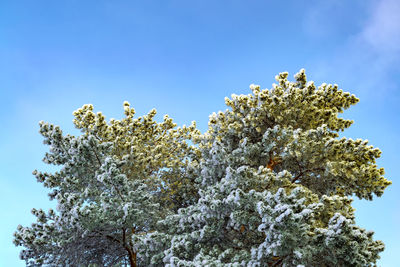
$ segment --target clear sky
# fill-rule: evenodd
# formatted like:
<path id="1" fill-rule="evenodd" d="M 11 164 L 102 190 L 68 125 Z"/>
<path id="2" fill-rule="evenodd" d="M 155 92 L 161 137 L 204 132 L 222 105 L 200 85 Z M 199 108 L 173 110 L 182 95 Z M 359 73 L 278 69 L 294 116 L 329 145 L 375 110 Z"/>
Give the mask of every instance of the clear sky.
<path id="1" fill-rule="evenodd" d="M 259 84 L 263 88 L 270 88 L 276 74 L 288 70 L 291 77 L 301 68 L 305 68 L 309 79 L 317 83 L 336 83 L 346 91 L 356 94 L 362 101 L 342 115 L 356 121 L 343 135 L 347 137 L 367 139 L 384 152 L 378 164 L 386 169 L 386 177 L 393 181 L 383 196 L 372 201 L 355 201 L 357 224 L 375 232 L 375 238 L 385 241 L 386 249 L 381 255 L 380 266 L 398 266 L 398 254 L 400 250 L 400 187 L 399 183 L 400 113 L 400 0 L 355 0 L 239 1 L 235 0 L 132 1 L 111 0 L 25 1 L 1 0 L 0 8 L 0 121 L 3 128 L 0 132 L 0 206 L 2 213 L 0 221 L 0 266 L 25 266 L 18 257 L 19 251 L 12 243 L 12 235 L 18 224 L 28 225 L 33 222 L 31 208 L 48 208 L 55 205 L 48 200 L 47 193 L 30 173 L 36 168 L 43 170 L 50 169 L 40 161 L 47 150 L 38 131 L 38 121 L 43 120 L 59 125 L 67 133 L 78 133 L 72 126 L 72 112 L 86 103 L 91 103 L 109 118 L 121 118 L 123 114 L 122 102 L 127 99 L 141 116 L 154 107 L 159 111 L 158 119 L 167 113 L 180 125 L 196 120 L 201 131 L 206 131 L 209 113 L 225 109 L 224 97 L 233 94 L 247 94 L 251 83 Z"/>

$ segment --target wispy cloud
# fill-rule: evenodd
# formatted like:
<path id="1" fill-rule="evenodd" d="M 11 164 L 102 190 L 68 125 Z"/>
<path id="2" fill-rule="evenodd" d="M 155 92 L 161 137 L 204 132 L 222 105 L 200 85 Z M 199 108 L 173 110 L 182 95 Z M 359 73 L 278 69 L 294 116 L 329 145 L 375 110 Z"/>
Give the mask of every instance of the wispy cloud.
<path id="1" fill-rule="evenodd" d="M 325 51 L 322 57 L 312 63 L 313 67 L 318 70 L 316 77 L 322 80 L 328 80 L 334 78 L 340 81 L 346 81 L 348 85 L 358 88 L 349 88 L 352 92 L 356 91 L 357 95 L 365 99 L 373 97 L 383 100 L 384 96 L 395 91 L 400 91 L 396 78 L 400 72 L 400 0 L 380 0 L 378 1 L 365 1 L 357 6 L 352 6 L 354 19 L 346 22 L 352 22 L 358 25 L 350 25 L 346 28 L 343 23 L 349 13 L 345 13 L 345 9 L 350 7 L 343 6 L 343 2 L 323 1 L 324 4 L 317 4 L 309 10 L 304 23 L 305 31 L 309 33 L 311 38 L 315 39 L 338 35 L 341 41 L 339 45 L 329 51 Z M 330 14 L 334 17 L 339 6 L 342 11 L 342 18 L 333 22 L 326 22 L 330 18 L 320 14 Z M 321 37 L 321 28 L 326 29 Z M 371 94 L 372 91 L 378 91 L 380 94 Z M 396 93 L 397 97 L 400 97 L 400 93 Z"/>
<path id="2" fill-rule="evenodd" d="M 365 27 L 358 37 L 362 39 L 378 52 L 381 53 L 396 53 L 400 52 L 400 1 L 396 0 L 382 0 L 373 4 L 373 12 L 371 17 L 367 22 Z"/>

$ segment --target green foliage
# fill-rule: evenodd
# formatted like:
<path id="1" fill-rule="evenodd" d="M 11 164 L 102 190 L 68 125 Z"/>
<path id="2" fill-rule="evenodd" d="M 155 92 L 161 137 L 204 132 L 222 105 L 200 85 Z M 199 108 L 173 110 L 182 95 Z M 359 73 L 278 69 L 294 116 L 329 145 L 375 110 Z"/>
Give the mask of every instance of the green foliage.
<path id="1" fill-rule="evenodd" d="M 194 124 L 188 127 L 177 128 L 170 118 L 165 115 L 163 123 L 157 123 L 153 120 L 155 109 L 145 116 L 133 120 L 134 110 L 129 108 L 129 104 L 125 101 L 124 105 L 126 118 L 119 120 L 112 120 L 108 125 L 101 113 L 94 114 L 92 105 L 86 105 L 74 112 L 75 118 L 74 123 L 77 128 L 82 130 L 82 135 L 78 136 L 64 135 L 59 127 L 40 121 L 40 132 L 44 138 L 44 143 L 50 146 L 50 152 L 45 154 L 44 163 L 62 166 L 60 171 L 53 173 L 34 171 L 37 180 L 52 191 L 48 195 L 58 202 L 57 212 L 51 210 L 47 213 L 42 210 L 33 209 L 32 213 L 37 217 L 37 222 L 30 227 L 18 226 L 18 230 L 15 234 L 14 243 L 26 247 L 21 253 L 21 257 L 30 266 L 45 264 L 57 266 L 66 264 L 75 266 L 83 264 L 114 265 L 126 260 L 134 261 L 141 265 L 148 265 L 152 257 L 145 256 L 148 250 L 140 250 L 141 242 L 147 242 L 141 236 L 156 235 L 156 222 L 175 209 L 189 204 L 196 195 L 189 176 L 185 172 L 184 168 L 195 154 L 195 149 L 187 145 L 186 141 L 190 139 L 192 134 L 198 134 Z M 164 239 L 153 246 L 163 247 Z"/>
<path id="2" fill-rule="evenodd" d="M 178 128 L 167 115 L 161 123 L 154 122 L 155 111 L 136 119 L 128 103 L 124 103 L 125 119 L 107 122 L 101 113 L 94 114 L 92 105 L 86 105 L 74 112 L 76 127 L 82 131 L 82 136 L 64 136 L 58 127 L 41 122 L 41 132 L 50 148 L 44 159 L 46 163 L 60 165 L 62 170 L 53 174 L 34 172 L 38 180 L 52 190 L 50 197 L 58 201 L 58 212 L 33 210 L 39 221 L 30 227 L 19 226 L 13 243 L 25 247 L 20 256 L 30 265 L 120 265 L 126 262 L 133 266 L 373 266 L 384 248 L 383 242 L 373 240 L 373 232 L 366 231 L 355 224 L 352 196 L 370 200 L 375 196 L 381 196 L 390 182 L 383 177 L 384 171 L 375 164 L 382 151 L 369 145 L 367 141 L 338 138 L 340 132 L 351 126 L 352 121 L 337 116 L 359 100 L 354 96 L 337 89 L 337 85 L 323 84 L 317 88 L 313 82 L 307 82 L 305 72 L 301 70 L 292 82 L 287 79 L 288 73 L 279 74 L 273 88 L 261 90 L 259 86 L 251 85 L 252 94 L 225 98 L 228 110 L 210 115 L 208 132 L 201 135 L 194 125 Z M 188 145 L 190 139 L 196 146 Z"/>
<path id="3" fill-rule="evenodd" d="M 192 206 L 179 210 L 179 214 L 168 216 L 163 222 L 173 236 L 172 243 L 164 260 L 168 266 L 202 266 L 206 265 L 229 266 L 369 266 L 375 263 L 384 247 L 382 241 L 373 241 L 371 233 L 355 225 L 354 210 L 351 206 L 351 196 L 372 200 L 373 195 L 380 196 L 390 183 L 383 176 L 383 169 L 378 169 L 375 163 L 381 152 L 362 140 L 338 139 L 339 133 L 349 127 L 352 121 L 337 117 L 343 111 L 359 101 L 355 96 L 345 93 L 336 86 L 323 84 L 317 88 L 313 82 L 307 82 L 304 70 L 300 70 L 293 83 L 287 80 L 288 74 L 283 72 L 276 77 L 278 84 L 274 84 L 272 89 L 260 90 L 259 86 L 251 85 L 252 94 L 239 96 L 235 95 L 224 100 L 230 109 L 211 116 L 208 131 L 196 140 L 202 153 L 198 180 L 200 200 Z"/>

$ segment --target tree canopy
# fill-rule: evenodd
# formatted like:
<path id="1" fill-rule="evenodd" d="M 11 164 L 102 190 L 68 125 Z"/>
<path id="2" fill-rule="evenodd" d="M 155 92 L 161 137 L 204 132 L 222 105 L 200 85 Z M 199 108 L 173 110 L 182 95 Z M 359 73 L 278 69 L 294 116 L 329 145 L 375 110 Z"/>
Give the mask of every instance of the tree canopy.
<path id="1" fill-rule="evenodd" d="M 353 196 L 369 200 L 381 195 L 391 182 L 383 178 L 384 170 L 375 164 L 382 152 L 361 139 L 339 138 L 339 133 L 352 125 L 352 121 L 340 118 L 339 114 L 359 101 L 355 96 L 338 89 L 337 85 L 323 84 L 317 87 L 306 79 L 305 71 L 301 70 L 291 82 L 287 72 L 276 75 L 277 83 L 270 89 L 261 89 L 256 85 L 250 85 L 252 93 L 224 99 L 229 109 L 210 115 L 209 130 L 202 134 L 194 125 L 179 127 L 166 115 L 161 123 L 154 122 L 155 110 L 142 117 L 134 118 L 135 111 L 124 101 L 125 119 L 107 121 L 102 113 L 93 113 L 93 105 L 86 105 L 74 112 L 74 125 L 83 132 L 80 136 L 64 135 L 60 128 L 40 121 L 40 132 L 50 149 L 43 159 L 46 163 L 60 166 L 60 170 L 54 173 L 34 171 L 37 180 L 50 189 L 49 198 L 58 202 L 57 211 L 31 210 L 38 220 L 29 227 L 19 226 L 14 235 L 15 245 L 24 247 L 20 256 L 30 266 L 47 265 L 88 266 L 309 266 L 374 266 L 385 245 L 373 239 L 373 233 L 355 225 L 354 209 L 351 205 Z"/>

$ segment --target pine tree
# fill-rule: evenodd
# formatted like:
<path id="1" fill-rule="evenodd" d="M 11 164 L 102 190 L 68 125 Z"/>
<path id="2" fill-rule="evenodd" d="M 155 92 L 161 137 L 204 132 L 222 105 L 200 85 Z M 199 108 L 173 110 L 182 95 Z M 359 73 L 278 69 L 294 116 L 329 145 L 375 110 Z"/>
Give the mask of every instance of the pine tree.
<path id="1" fill-rule="evenodd" d="M 225 98 L 228 110 L 210 115 L 209 130 L 201 135 L 194 125 L 179 128 L 166 116 L 161 124 L 154 121 L 155 111 L 133 120 L 134 110 L 124 102 L 126 119 L 107 122 L 101 113 L 94 114 L 92 105 L 86 105 L 75 112 L 74 125 L 83 132 L 81 136 L 64 136 L 57 126 L 40 123 L 40 131 L 50 148 L 44 159 L 47 163 L 61 166 L 61 170 L 53 174 L 34 171 L 39 182 L 51 189 L 50 198 L 58 201 L 57 211 L 32 210 L 38 219 L 31 227 L 18 227 L 14 241 L 16 245 L 25 246 L 20 256 L 31 266 L 46 264 L 52 266 L 64 265 L 75 266 L 94 264 L 98 266 L 117 266 L 125 264 L 136 266 L 374 266 L 385 245 L 373 239 L 373 233 L 355 225 L 354 209 L 351 205 L 353 196 L 371 201 L 374 196 L 381 196 L 390 182 L 383 177 L 384 171 L 375 164 L 382 152 L 360 139 L 339 138 L 339 133 L 352 125 L 352 121 L 337 116 L 358 101 L 355 96 L 338 89 L 337 85 L 323 84 L 317 88 L 313 82 L 307 82 L 305 73 L 302 69 L 295 77 L 295 81 L 287 81 L 288 73 L 279 74 L 272 89 L 261 90 L 259 86 L 251 85 L 252 94 Z M 186 140 L 191 140 L 195 146 L 189 146 Z"/>
<path id="2" fill-rule="evenodd" d="M 384 170 L 376 166 L 375 161 L 381 154 L 380 150 L 369 145 L 367 140 L 339 138 L 339 133 L 351 125 L 352 121 L 339 118 L 338 114 L 359 101 L 355 96 L 338 89 L 337 85 L 322 84 L 317 89 L 313 82 L 306 82 L 305 70 L 300 70 L 293 83 L 287 80 L 288 73 L 281 73 L 276 78 L 277 82 L 271 90 L 260 90 L 259 86 L 251 85 L 252 94 L 238 96 L 233 94 L 231 99 L 226 98 L 227 110 L 210 116 L 209 131 L 196 141 L 203 156 L 198 171 L 199 198 L 198 202 L 163 220 L 164 229 L 173 236 L 164 261 L 167 266 L 370 266 L 375 263 L 384 247 L 383 243 L 372 239 L 373 232 L 364 230 L 355 224 L 354 210 L 351 205 L 353 195 L 371 201 L 374 195 L 381 196 L 384 190 L 391 183 L 383 177 Z"/>
<path id="3" fill-rule="evenodd" d="M 19 226 L 14 239 L 15 245 L 25 247 L 20 256 L 28 266 L 48 265 L 53 266 L 79 266 L 93 264 L 100 266 L 111 266 L 129 262 L 130 266 L 147 266 L 163 259 L 162 249 L 169 240 L 157 232 L 156 223 L 177 208 L 191 204 L 189 195 L 196 195 L 189 177 L 184 168 L 195 155 L 195 149 L 186 143 L 197 131 L 194 124 L 188 127 L 176 128 L 176 124 L 166 115 L 162 123 L 156 123 L 153 119 L 156 113 L 153 109 L 148 115 L 134 119 L 134 111 L 126 101 L 124 105 L 126 118 L 119 120 L 112 120 L 107 124 L 102 113 L 93 113 L 93 105 L 85 105 L 74 113 L 74 125 L 83 132 L 81 136 L 64 135 L 59 127 L 40 121 L 40 132 L 44 138 L 44 143 L 50 146 L 50 152 L 45 154 L 44 163 L 61 166 L 59 172 L 51 173 L 34 171 L 37 180 L 52 191 L 49 194 L 51 200 L 57 200 L 57 211 L 51 210 L 47 211 L 33 209 L 32 213 L 37 217 L 37 222 L 30 227 Z"/>

